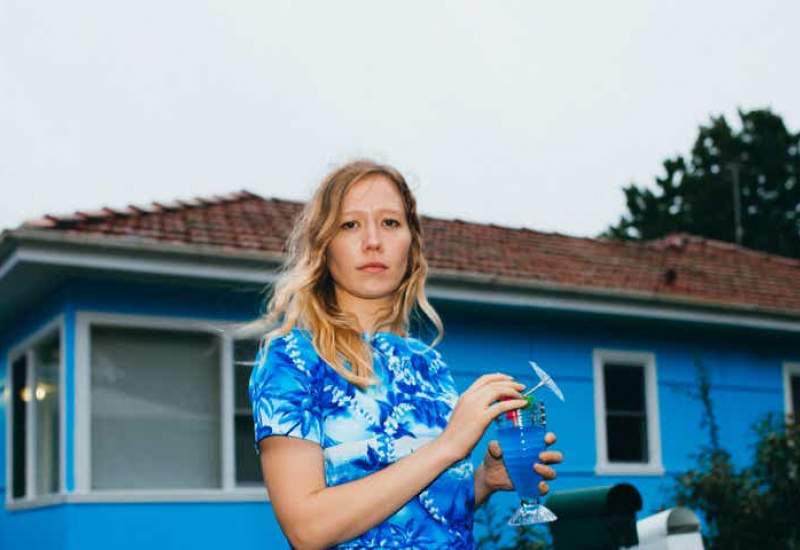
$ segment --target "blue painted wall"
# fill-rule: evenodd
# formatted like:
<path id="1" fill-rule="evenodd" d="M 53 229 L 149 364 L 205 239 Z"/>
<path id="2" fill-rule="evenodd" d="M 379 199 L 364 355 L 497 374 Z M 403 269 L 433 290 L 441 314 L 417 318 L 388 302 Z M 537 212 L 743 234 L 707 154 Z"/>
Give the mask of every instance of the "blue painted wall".
<path id="1" fill-rule="evenodd" d="M 690 455 L 709 442 L 707 430 L 701 428 L 702 404 L 692 393 L 697 386 L 694 358 L 699 357 L 708 370 L 713 388 L 712 397 L 720 429 L 721 442 L 738 464 L 748 463 L 752 455 L 753 424 L 766 413 L 783 413 L 782 363 L 800 358 L 800 339 L 795 336 L 759 334 L 751 330 L 719 330 L 712 327 L 691 327 L 659 322 L 626 322 L 600 317 L 573 317 L 544 312 L 535 313 L 461 306 L 445 310 L 447 335 L 440 348 L 448 363 L 458 373 L 457 382 L 464 389 L 482 372 L 505 371 L 527 383 L 532 382 L 527 360 L 534 359 L 556 378 L 566 397 L 566 404 L 549 398 L 548 424 L 559 436 L 558 448 L 564 452 L 567 461 L 559 469 L 559 478 L 553 485 L 553 490 L 630 482 L 643 494 L 644 506 L 640 518 L 669 504 L 674 477 L 694 464 Z M 654 353 L 656 362 L 662 454 L 665 476 L 595 476 L 594 469 L 596 460 L 593 373 L 593 348 Z M 498 499 L 498 506 L 510 507 L 516 500 Z M 482 455 L 475 452 L 476 465 Z M 492 437 L 488 432 L 483 443 Z"/>
<path id="2" fill-rule="evenodd" d="M 741 464 L 750 458 L 751 426 L 763 413 L 783 411 L 781 362 L 800 360 L 800 347 L 793 337 L 656 322 L 624 322 L 614 318 L 506 308 L 492 308 L 440 302 L 434 303 L 445 321 L 446 334 L 440 348 L 462 391 L 480 374 L 501 370 L 529 382 L 527 360 L 534 359 L 556 376 L 568 400 L 564 405 L 551 400 L 549 424 L 559 437 L 558 447 L 567 456 L 552 490 L 627 482 L 634 484 L 644 496 L 644 515 L 668 503 L 671 477 L 690 466 L 689 454 L 708 441 L 700 426 L 701 404 L 689 394 L 695 386 L 694 356 L 698 355 L 709 369 L 723 444 Z M 140 549 L 145 545 L 161 548 L 211 548 L 257 544 L 270 548 L 286 548 L 268 503 L 74 504 L 0 513 L 0 542 L 3 548 L 99 548 Z M 667 476 L 595 477 L 595 437 L 592 374 L 592 352 L 595 347 L 655 353 L 660 407 L 662 456 Z M 5 383 L 7 350 L 58 313 L 65 313 L 66 331 L 68 419 L 73 419 L 74 311 L 85 310 L 121 313 L 192 317 L 236 321 L 250 320 L 258 313 L 261 297 L 252 288 L 229 285 L 212 288 L 77 280 L 30 308 L 29 313 L 0 337 L 0 378 Z M 74 487 L 72 421 L 68 422 L 67 487 Z M 503 513 L 517 502 L 513 494 L 496 495 L 491 502 Z M 473 456 L 476 467 L 492 434 L 491 428 Z M 5 438 L 3 433 L 0 463 L 5 466 Z M 0 412 L 5 432 L 5 403 Z M 1 486 L 5 498 L 5 478 Z"/>

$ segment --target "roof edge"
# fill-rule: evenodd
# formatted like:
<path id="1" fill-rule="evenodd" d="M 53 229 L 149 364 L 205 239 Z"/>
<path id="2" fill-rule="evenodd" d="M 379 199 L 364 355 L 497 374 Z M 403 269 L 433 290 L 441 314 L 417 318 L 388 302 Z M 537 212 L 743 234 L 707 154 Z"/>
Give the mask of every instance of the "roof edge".
<path id="1" fill-rule="evenodd" d="M 653 292 L 626 291 L 605 287 L 561 284 L 512 278 L 480 273 L 440 269 L 432 269 L 429 276 L 429 283 L 462 283 L 485 286 L 495 289 L 538 291 L 544 293 L 607 299 L 653 305 L 676 306 L 740 314 L 760 315 L 785 320 L 796 321 L 800 320 L 800 313 L 753 306 L 724 304 L 711 300 L 681 296 L 667 296 Z"/>
<path id="2" fill-rule="evenodd" d="M 0 265 L 4 259 L 3 252 L 5 241 L 29 242 L 47 244 L 63 244 L 94 247 L 107 250 L 147 252 L 185 256 L 224 258 L 263 261 L 280 265 L 284 259 L 284 255 L 269 251 L 222 247 L 215 245 L 206 245 L 181 243 L 115 235 L 110 236 L 91 234 L 61 233 L 48 230 L 25 228 L 4 231 L 0 238 Z"/>
<path id="3" fill-rule="evenodd" d="M 710 300 L 680 296 L 667 296 L 653 292 L 627 291 L 604 287 L 561 284 L 449 269 L 430 268 L 427 284 L 446 284 L 467 285 L 476 289 L 478 296 L 486 286 L 493 290 L 513 290 L 605 300 L 625 301 L 643 305 L 682 307 L 692 309 L 714 310 L 721 313 L 754 315 L 776 319 L 795 321 L 800 320 L 800 313 L 754 306 L 725 304 Z M 268 263 L 278 268 L 284 262 L 284 255 L 273 252 L 256 250 L 232 249 L 211 245 L 201 245 L 150 240 L 80 234 L 60 233 L 40 229 L 20 228 L 0 232 L 0 272 L 2 272 L 7 257 L 21 244 L 28 243 L 42 245 L 70 245 L 117 252 L 134 251 L 174 257 L 226 259 Z"/>

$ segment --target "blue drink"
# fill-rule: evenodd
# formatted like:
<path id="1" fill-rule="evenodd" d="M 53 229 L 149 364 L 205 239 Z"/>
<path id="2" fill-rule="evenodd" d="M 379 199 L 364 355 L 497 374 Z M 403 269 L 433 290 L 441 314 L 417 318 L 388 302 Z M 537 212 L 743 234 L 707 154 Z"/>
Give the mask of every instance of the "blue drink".
<path id="1" fill-rule="evenodd" d="M 511 422 L 505 422 L 497 426 L 497 438 L 502 450 L 504 463 L 518 495 L 524 499 L 532 499 L 539 495 L 538 484 L 542 480 L 541 476 L 534 471 L 533 464 L 538 461 L 538 457 L 545 447 L 544 439 L 545 433 L 545 427 L 537 424 L 524 424 L 516 426 Z"/>
<path id="2" fill-rule="evenodd" d="M 497 417 L 495 421 L 498 441 L 503 453 L 503 460 L 514 487 L 521 500 L 521 506 L 509 520 L 509 525 L 526 525 L 553 521 L 558 518 L 551 511 L 539 503 L 539 492 L 538 485 L 542 478 L 533 470 L 533 466 L 539 459 L 539 455 L 545 448 L 544 438 L 546 427 L 544 403 L 530 396 L 526 407 L 506 412 Z"/>

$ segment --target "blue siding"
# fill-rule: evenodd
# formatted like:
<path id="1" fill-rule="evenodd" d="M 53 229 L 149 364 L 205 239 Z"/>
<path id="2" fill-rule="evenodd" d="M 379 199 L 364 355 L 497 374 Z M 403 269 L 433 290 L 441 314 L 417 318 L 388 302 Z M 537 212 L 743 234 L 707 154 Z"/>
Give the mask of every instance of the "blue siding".
<path id="1" fill-rule="evenodd" d="M 0 511 L 0 548 L 11 550 L 60 550 L 66 547 L 64 538 L 68 536 L 72 528 L 68 523 L 68 507 L 61 505 L 26 510 L 10 512 L 4 508 Z M 5 490 L 2 495 L 5 500 Z"/>
<path id="2" fill-rule="evenodd" d="M 708 441 L 705 432 L 699 427 L 702 411 L 700 402 L 689 394 L 695 386 L 694 356 L 699 356 L 710 372 L 722 443 L 740 464 L 750 459 L 751 425 L 764 413 L 783 411 L 781 362 L 800 360 L 800 348 L 795 337 L 648 321 L 626 322 L 606 317 L 573 316 L 512 308 L 495 308 L 434 303 L 445 321 L 446 333 L 441 349 L 462 390 L 481 374 L 500 370 L 530 382 L 528 360 L 534 359 L 556 377 L 567 398 L 565 405 L 550 399 L 549 425 L 557 434 L 566 459 L 552 490 L 627 482 L 633 483 L 643 495 L 645 515 L 666 504 L 672 483 L 670 477 L 691 466 L 690 454 Z M 0 513 L 0 541 L 4 548 L 96 548 L 140 549 L 145 545 L 161 548 L 200 548 L 241 547 L 252 544 L 281 548 L 285 546 L 269 503 L 218 503 L 76 504 Z M 33 304 L 28 314 L 0 337 L 0 377 L 6 381 L 8 349 L 60 312 L 65 316 L 66 339 L 63 344 L 67 359 L 67 488 L 74 490 L 74 384 L 75 312 L 87 311 L 245 321 L 258 314 L 262 297 L 250 288 L 230 285 L 209 288 L 80 280 L 51 296 L 41 304 Z M 594 348 L 647 352 L 655 354 L 660 412 L 662 457 L 667 476 L 595 476 L 595 431 L 592 357 Z M 503 513 L 517 502 L 513 493 L 493 496 L 493 504 Z M 492 434 L 492 429 L 475 449 L 474 460 L 477 465 Z M 5 437 L 1 438 L 0 464 L 5 472 Z M 5 404 L 0 410 L 0 420 L 5 431 Z"/>
<path id="3" fill-rule="evenodd" d="M 288 548 L 280 535 L 280 530 L 269 505 L 265 503 L 159 503 L 137 504 L 84 504 L 68 506 L 69 537 L 62 549 L 67 550 L 122 549 L 181 549 Z"/>
<path id="4" fill-rule="evenodd" d="M 747 463 L 752 456 L 753 424 L 767 413 L 783 413 L 782 363 L 800 358 L 800 337 L 773 337 L 751 331 L 739 331 L 734 334 L 716 331 L 710 327 L 681 327 L 653 322 L 610 323 L 601 317 L 576 319 L 532 313 L 526 318 L 517 312 L 505 313 L 486 308 L 455 308 L 449 311 L 443 308 L 447 335 L 441 346 L 444 357 L 457 373 L 457 381 L 463 390 L 482 372 L 506 371 L 527 383 L 532 382 L 527 360 L 534 359 L 556 378 L 567 399 L 563 404 L 554 398 L 549 399 L 549 425 L 559 436 L 557 447 L 565 453 L 566 462 L 559 470 L 559 479 L 552 485 L 554 490 L 627 481 L 635 485 L 643 495 L 645 514 L 669 503 L 673 477 L 693 465 L 691 455 L 708 443 L 707 431 L 700 427 L 703 405 L 691 393 L 696 390 L 695 354 L 708 369 L 713 388 L 712 393 L 722 444 L 739 464 Z M 593 352 L 595 348 L 653 353 L 655 357 L 658 388 L 662 458 L 666 476 L 595 476 L 594 469 L 596 461 L 593 374 Z M 480 460 L 479 452 L 492 436 L 490 432 L 476 449 L 474 461 Z"/>
<path id="5" fill-rule="evenodd" d="M 0 513 L 0 548 L 11 550 L 34 550 L 177 549 L 263 548 L 278 549 L 289 548 L 280 534 L 280 529 L 268 503 L 221 503 L 76 504 L 60 505 L 10 512 L 4 509 Z"/>

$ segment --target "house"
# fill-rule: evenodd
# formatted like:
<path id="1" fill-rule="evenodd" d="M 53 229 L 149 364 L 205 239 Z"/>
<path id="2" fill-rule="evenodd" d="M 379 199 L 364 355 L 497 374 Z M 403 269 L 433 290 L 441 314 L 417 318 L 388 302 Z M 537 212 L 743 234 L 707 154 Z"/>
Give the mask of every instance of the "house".
<path id="1" fill-rule="evenodd" d="M 281 258 L 285 239 L 302 204 L 239 192 L 228 196 L 45 217 L 0 235 L 0 382 L 4 397 L 0 411 L 3 508 L 0 512 L 0 548 L 93 549 L 285 547 L 259 474 L 246 388 L 257 338 L 237 331 L 238 325 L 257 316 Z M 431 268 L 427 293 L 444 320 L 446 333 L 440 348 L 462 389 L 482 373 L 502 370 L 523 379 L 529 376 L 528 361 L 533 359 L 554 375 L 566 396 L 565 404 L 551 403 L 548 420 L 566 457 L 553 490 L 629 481 L 643 494 L 645 516 L 667 502 L 673 476 L 691 465 L 690 455 L 708 440 L 701 425 L 702 405 L 695 396 L 698 359 L 710 377 L 722 443 L 739 462 L 749 459 L 750 425 L 767 412 L 793 412 L 800 404 L 800 262 L 680 233 L 647 243 L 623 243 L 423 216 L 427 255 Z M 513 494 L 495 496 L 496 506 L 513 506 Z M 476 464 L 486 445 L 476 447 Z"/>

